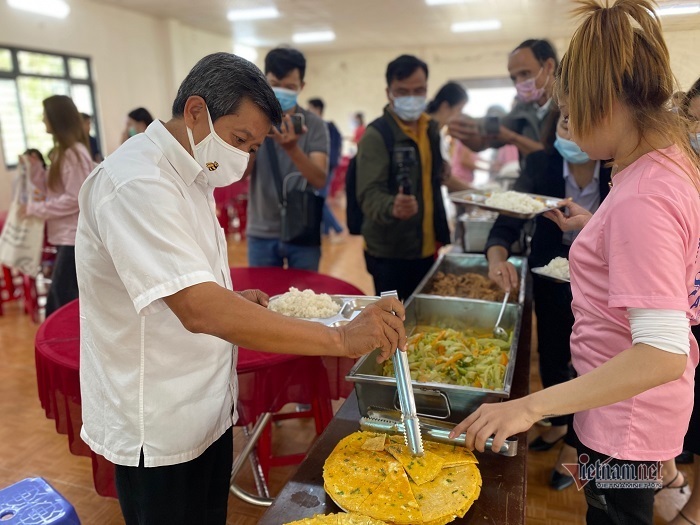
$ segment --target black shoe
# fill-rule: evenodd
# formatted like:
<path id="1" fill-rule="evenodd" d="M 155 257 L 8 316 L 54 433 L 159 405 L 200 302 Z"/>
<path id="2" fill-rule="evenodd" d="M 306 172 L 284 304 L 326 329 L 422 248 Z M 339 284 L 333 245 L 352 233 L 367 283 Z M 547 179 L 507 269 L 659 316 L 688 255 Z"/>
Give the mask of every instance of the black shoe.
<path id="1" fill-rule="evenodd" d="M 550 487 L 558 491 L 563 490 L 574 484 L 574 479 L 572 476 L 559 473 L 556 469 L 553 469 L 550 478 Z"/>
<path id="2" fill-rule="evenodd" d="M 694 461 L 694 454 L 689 451 L 685 450 L 675 458 L 676 463 L 679 464 L 692 464 Z"/>
<path id="3" fill-rule="evenodd" d="M 564 436 L 562 436 L 555 441 L 551 443 L 547 442 L 540 436 L 539 436 L 530 443 L 528 447 L 530 451 L 547 451 L 554 447 L 556 444 L 564 438 Z"/>

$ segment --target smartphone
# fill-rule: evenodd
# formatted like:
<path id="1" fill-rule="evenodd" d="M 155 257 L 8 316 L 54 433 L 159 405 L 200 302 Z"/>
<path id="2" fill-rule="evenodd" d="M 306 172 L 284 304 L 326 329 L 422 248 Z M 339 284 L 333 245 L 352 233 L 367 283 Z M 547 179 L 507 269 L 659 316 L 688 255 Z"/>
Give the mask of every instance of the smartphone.
<path id="1" fill-rule="evenodd" d="M 398 169 L 399 171 L 409 169 L 417 164 L 416 150 L 412 147 L 395 147 L 393 151 L 393 158 L 394 164 Z"/>
<path id="2" fill-rule="evenodd" d="M 416 150 L 412 147 L 395 147 L 393 151 L 393 161 L 397 174 L 397 181 L 399 186 L 403 191 L 403 195 L 412 195 L 412 188 L 410 178 L 410 174 L 411 168 L 417 164 Z"/>
<path id="3" fill-rule="evenodd" d="M 494 136 L 500 134 L 500 130 L 501 124 L 499 116 L 486 116 L 483 120 L 482 134 L 486 136 Z"/>
<path id="4" fill-rule="evenodd" d="M 299 135 L 304 133 L 304 129 L 304 123 L 305 125 L 304 114 L 298 113 L 291 115 L 292 124 L 295 134 Z"/>

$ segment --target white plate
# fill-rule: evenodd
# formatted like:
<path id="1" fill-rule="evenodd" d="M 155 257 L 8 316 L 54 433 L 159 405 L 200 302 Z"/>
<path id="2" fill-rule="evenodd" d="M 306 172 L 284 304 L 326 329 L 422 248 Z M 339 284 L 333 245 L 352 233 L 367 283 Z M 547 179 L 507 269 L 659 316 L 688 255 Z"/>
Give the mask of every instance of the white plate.
<path id="1" fill-rule="evenodd" d="M 464 190 L 466 191 L 454 192 L 449 195 L 451 201 L 458 204 L 471 205 L 487 210 L 511 217 L 522 219 L 531 219 L 537 216 L 561 207 L 557 204 L 565 199 L 562 198 L 517 192 L 535 199 L 543 203 L 545 208 L 538 212 L 531 212 L 525 213 L 492 206 L 486 204 L 486 200 L 492 195 L 493 191 L 473 190 Z"/>
<path id="2" fill-rule="evenodd" d="M 379 300 L 381 297 L 371 296 L 330 295 L 331 299 L 340 306 L 337 314 L 326 318 L 297 318 L 299 319 L 323 324 L 327 326 L 335 327 L 339 327 L 347 324 L 356 317 L 368 306 Z M 270 297 L 270 303 L 279 298 L 282 294 Z"/>
<path id="3" fill-rule="evenodd" d="M 536 274 L 540 276 L 558 283 L 570 283 L 570 279 L 564 279 L 552 276 L 544 271 L 544 267 L 531 268 L 532 273 Z"/>

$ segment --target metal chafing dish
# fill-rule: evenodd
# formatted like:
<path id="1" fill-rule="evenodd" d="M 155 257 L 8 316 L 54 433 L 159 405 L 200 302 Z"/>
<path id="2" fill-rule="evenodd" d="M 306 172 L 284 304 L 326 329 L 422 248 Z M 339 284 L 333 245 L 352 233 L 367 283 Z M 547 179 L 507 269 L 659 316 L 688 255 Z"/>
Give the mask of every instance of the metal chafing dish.
<path id="1" fill-rule="evenodd" d="M 488 277 L 488 262 L 485 256 L 481 254 L 469 254 L 447 253 L 441 255 L 430 270 L 419 284 L 414 293 L 414 295 L 426 294 L 436 273 L 439 272 L 450 273 L 460 275 L 466 273 L 475 273 Z M 520 276 L 520 282 L 518 300 L 519 305 L 524 304 L 527 273 L 527 260 L 523 257 L 512 257 L 508 259 L 515 267 Z"/>
<path id="2" fill-rule="evenodd" d="M 521 304 L 507 304 L 501 326 L 512 332 L 509 362 L 507 366 L 502 391 L 437 383 L 422 383 L 414 381 L 413 386 L 418 415 L 459 422 L 483 403 L 500 401 L 509 397 L 512 383 L 521 328 L 522 308 Z M 500 303 L 485 301 L 422 295 L 415 295 L 410 298 L 406 307 L 406 329 L 409 334 L 417 325 L 438 324 L 456 329 L 471 328 L 492 329 L 500 309 Z M 361 414 L 367 417 L 370 409 L 375 407 L 399 409 L 395 377 L 382 376 L 382 365 L 376 362 L 377 350 L 360 358 L 346 377 L 350 381 L 354 382 Z"/>

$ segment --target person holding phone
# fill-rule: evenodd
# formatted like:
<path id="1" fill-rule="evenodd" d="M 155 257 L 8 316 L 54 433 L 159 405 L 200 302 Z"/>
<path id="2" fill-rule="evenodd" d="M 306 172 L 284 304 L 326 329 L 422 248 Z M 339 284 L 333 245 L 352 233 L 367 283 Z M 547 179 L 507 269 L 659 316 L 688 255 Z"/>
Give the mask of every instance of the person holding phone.
<path id="1" fill-rule="evenodd" d="M 450 235 L 440 189 L 446 172 L 440 148 L 439 124 L 426 114 L 428 66 L 415 56 L 402 55 L 389 64 L 386 71 L 386 93 L 388 102 L 383 115 L 368 126 L 359 144 L 356 160 L 357 200 L 363 212 L 362 234 L 365 241 L 365 259 L 368 271 L 372 275 L 376 291 L 396 289 L 401 299 L 407 299 L 432 266 L 438 245 L 450 243 Z"/>
<path id="2" fill-rule="evenodd" d="M 583 2 L 576 12 L 583 18 L 562 61 L 557 77 L 557 100 L 573 141 L 592 159 L 612 159 L 612 189 L 594 215 L 580 205 L 567 202 L 568 215 L 556 210 L 547 214 L 564 231 L 581 230 L 570 250 L 572 308 L 575 320 L 570 343 L 572 363 L 579 377 L 513 401 L 482 405 L 454 429 L 453 436 L 466 431 L 466 446 L 483 450 L 486 439 L 494 434 L 493 447 L 497 449 L 507 437 L 527 430 L 541 418 L 574 414 L 574 429 L 579 441 L 579 468 L 586 466 L 587 523 L 593 525 L 623 524 L 652 525 L 655 490 L 671 481 L 659 464 L 680 454 L 693 407 L 694 372 L 698 361 L 698 344 L 690 330 L 700 316 L 700 198 L 700 166 L 688 139 L 688 125 L 668 108 L 675 87 L 669 53 L 655 6 L 648 0 L 617 0 L 606 8 L 596 1 Z M 619 476 L 606 479 L 604 465 Z"/>
<path id="3" fill-rule="evenodd" d="M 450 121 L 449 132 L 456 139 L 475 152 L 490 148 L 499 148 L 510 143 L 518 148 L 522 166 L 527 155 L 544 148 L 541 140 L 546 118 L 552 108 L 552 94 L 554 83 L 554 76 L 558 63 L 556 52 L 551 43 L 544 39 L 530 39 L 523 42 L 511 52 L 508 58 L 508 70 L 517 92 L 517 104 L 507 116 L 499 121 L 492 119 L 480 120 L 464 115 L 460 115 Z"/>
<path id="4" fill-rule="evenodd" d="M 265 74 L 275 94 L 283 112 L 281 125 L 271 127 L 270 133 L 258 152 L 251 176 L 247 231 L 248 249 L 248 262 L 251 267 L 285 267 L 317 271 L 321 255 L 320 240 L 314 244 L 282 242 L 282 219 L 280 211 L 280 190 L 285 180 L 294 184 L 309 185 L 317 190 L 322 190 L 325 186 L 328 166 L 329 140 L 325 123 L 321 118 L 299 106 L 297 100 L 305 85 L 306 58 L 298 50 L 286 47 L 270 50 L 265 59 Z M 318 232 L 322 228 L 319 219 Z"/>

